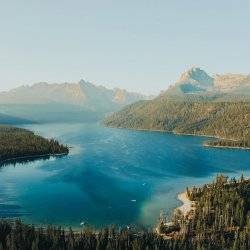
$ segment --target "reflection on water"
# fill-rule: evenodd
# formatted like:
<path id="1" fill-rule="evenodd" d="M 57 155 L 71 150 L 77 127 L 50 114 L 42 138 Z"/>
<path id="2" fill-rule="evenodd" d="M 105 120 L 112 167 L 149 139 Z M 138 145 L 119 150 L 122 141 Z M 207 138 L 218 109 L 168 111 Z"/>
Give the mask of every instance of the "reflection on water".
<path id="1" fill-rule="evenodd" d="M 36 160 L 46 160 L 51 158 L 52 156 L 47 155 L 45 156 L 29 156 L 22 158 L 16 158 L 7 160 L 0 162 L 0 167 L 6 166 L 12 164 L 10 165 L 16 166 L 17 164 L 21 164 L 25 165 L 26 163 L 33 162 Z"/>
<path id="2" fill-rule="evenodd" d="M 79 227 L 80 221 L 85 221 L 94 226 L 102 226 L 110 224 L 117 224 L 122 225 L 133 224 L 152 225 L 156 222 L 160 210 L 164 209 L 168 214 L 181 203 L 176 200 L 177 193 L 183 191 L 187 186 L 198 185 L 208 181 L 217 173 L 222 172 L 232 176 L 238 176 L 242 173 L 249 174 L 250 151 L 215 149 L 202 147 L 202 142 L 207 138 L 188 136 L 178 136 L 166 133 L 138 131 L 104 128 L 97 124 L 44 124 L 26 126 L 30 129 L 46 137 L 53 137 L 65 144 L 72 146 L 70 154 L 62 158 L 51 158 L 47 160 L 38 160 L 21 164 L 10 165 L 0 168 L 0 216 L 21 216 L 26 221 L 32 223 L 45 224 L 49 223 L 66 226 Z"/>

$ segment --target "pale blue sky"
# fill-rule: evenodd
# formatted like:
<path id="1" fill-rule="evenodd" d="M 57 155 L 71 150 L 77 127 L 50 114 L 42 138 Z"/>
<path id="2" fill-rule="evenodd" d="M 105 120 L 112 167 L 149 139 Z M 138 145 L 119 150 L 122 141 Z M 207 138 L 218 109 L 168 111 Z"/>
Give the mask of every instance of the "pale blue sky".
<path id="1" fill-rule="evenodd" d="M 164 89 L 178 78 L 181 72 L 194 65 L 200 66 L 210 73 L 223 73 L 227 72 L 244 73 L 250 73 L 250 1 L 210 0 L 176 0 L 170 1 L 122 0 L 42 0 L 38 1 L 24 0 L 10 0 L 6 1 L 0 0 L 0 90 L 6 90 L 22 84 L 29 84 L 40 81 L 55 82 L 74 82 L 83 78 L 92 82 L 110 87 L 120 87 L 135 91 L 155 94 Z"/>

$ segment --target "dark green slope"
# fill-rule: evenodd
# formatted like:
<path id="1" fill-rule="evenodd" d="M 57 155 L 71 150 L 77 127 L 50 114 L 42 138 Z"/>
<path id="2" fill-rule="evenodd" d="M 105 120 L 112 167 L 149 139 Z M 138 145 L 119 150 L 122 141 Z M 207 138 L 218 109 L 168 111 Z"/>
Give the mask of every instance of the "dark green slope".
<path id="1" fill-rule="evenodd" d="M 0 125 L 0 165 L 5 161 L 9 160 L 13 160 L 15 158 L 35 157 L 48 155 L 67 154 L 69 151 L 67 146 L 61 145 L 55 140 L 51 139 L 47 139 L 40 136 L 36 135 L 32 132 L 28 130 L 9 126 Z"/>
<path id="2" fill-rule="evenodd" d="M 177 133 L 213 136 L 232 140 L 245 141 L 250 141 L 250 102 L 222 102 L 200 101 L 188 101 L 169 99 L 163 96 L 162 96 L 150 101 L 145 101 L 136 103 L 128 106 L 120 112 L 115 113 L 107 118 L 104 122 L 105 126 L 135 129 L 156 130 L 169 131 Z"/>

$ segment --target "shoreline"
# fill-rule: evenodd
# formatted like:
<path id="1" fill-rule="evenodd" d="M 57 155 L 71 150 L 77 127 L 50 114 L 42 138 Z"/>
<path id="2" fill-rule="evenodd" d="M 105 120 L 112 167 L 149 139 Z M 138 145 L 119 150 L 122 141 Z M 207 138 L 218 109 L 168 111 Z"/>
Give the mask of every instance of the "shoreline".
<path id="1" fill-rule="evenodd" d="M 173 210 L 173 214 L 177 214 L 177 213 L 181 212 L 185 219 L 190 213 L 191 212 L 195 210 L 195 202 L 190 200 L 187 195 L 187 191 L 180 193 L 177 194 L 177 200 L 181 201 L 182 203 L 181 205 L 177 207 Z M 157 224 L 153 231 L 158 235 L 162 237 L 164 238 L 162 239 L 171 239 L 172 237 L 170 234 L 162 233 L 161 234 L 159 225 L 161 224 Z M 164 222 L 164 226 L 169 227 L 173 227 L 174 225 L 173 221 L 171 220 L 169 221 Z"/>
<path id="2" fill-rule="evenodd" d="M 110 126 L 106 126 L 104 123 L 104 126 L 108 128 L 123 129 L 138 131 L 142 131 L 155 132 L 167 133 L 176 135 L 193 136 L 202 137 L 206 137 L 211 138 L 218 139 L 229 140 L 236 141 L 238 140 L 231 139 L 220 137 L 213 135 L 197 134 L 186 133 L 182 133 L 178 132 L 165 130 L 161 129 L 151 129 L 135 128 L 120 127 Z"/>
<path id="3" fill-rule="evenodd" d="M 204 147 L 213 148 L 229 149 L 235 149 L 246 150 L 250 150 L 250 148 L 248 147 L 244 147 L 234 146 L 236 147 L 230 146 L 224 146 L 210 145 L 206 143 L 203 144 Z"/>
<path id="4" fill-rule="evenodd" d="M 197 134 L 183 133 L 171 131 L 165 130 L 150 129 L 134 128 L 120 127 L 110 126 L 106 126 L 104 123 L 105 127 L 111 128 L 122 129 L 124 129 L 138 131 L 158 132 L 162 133 L 166 133 L 175 135 L 186 136 L 191 136 L 204 137 L 223 140 L 228 140 L 237 142 L 237 140 L 233 139 L 229 139 L 224 137 L 220 137 L 213 135 Z M 250 148 L 248 147 L 241 147 L 223 146 L 212 146 L 205 143 L 202 145 L 205 147 L 218 148 L 233 149 L 237 149 L 250 150 Z"/>
<path id="5" fill-rule="evenodd" d="M 10 162 L 11 165 L 11 161 L 20 160 L 22 160 L 34 158 L 34 159 L 46 157 L 55 157 L 64 156 L 68 155 L 68 153 L 64 153 L 50 154 L 52 153 L 48 154 L 34 155 L 27 156 L 23 156 L 10 158 L 3 160 L 0 161 L 0 165 L 4 163 L 6 163 Z"/>
<path id="6" fill-rule="evenodd" d="M 189 213 L 190 211 L 195 210 L 195 202 L 190 200 L 187 195 L 187 192 L 182 192 L 177 195 L 177 199 L 182 202 L 182 205 L 174 209 L 174 213 L 178 212 L 176 211 L 181 211 L 185 218 Z"/>

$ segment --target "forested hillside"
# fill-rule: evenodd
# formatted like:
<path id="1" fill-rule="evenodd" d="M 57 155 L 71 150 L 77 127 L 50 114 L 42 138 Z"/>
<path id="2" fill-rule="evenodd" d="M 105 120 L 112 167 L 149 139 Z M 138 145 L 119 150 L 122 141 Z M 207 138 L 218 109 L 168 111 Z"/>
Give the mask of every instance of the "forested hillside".
<path id="1" fill-rule="evenodd" d="M 232 140 L 241 141 L 244 145 L 249 143 L 250 139 L 250 102 L 223 102 L 201 101 L 192 101 L 174 100 L 163 97 L 159 97 L 151 101 L 142 101 L 131 105 L 119 112 L 113 114 L 104 121 L 105 125 L 112 127 L 118 127 L 135 129 L 156 130 L 167 131 L 176 133 L 213 136 Z"/>
<path id="2" fill-rule="evenodd" d="M 69 150 L 66 146 L 58 144 L 58 141 L 51 139 L 46 139 L 40 136 L 36 135 L 32 132 L 25 129 L 17 128 L 8 126 L 4 126 L 0 125 L 0 163 L 7 160 L 15 158 L 24 157 L 28 157 L 44 155 L 67 154 Z"/>
<path id="3" fill-rule="evenodd" d="M 250 180 L 243 177 L 243 175 L 238 181 L 234 178 L 230 179 L 222 175 L 218 175 L 213 183 L 204 185 L 203 187 L 199 188 L 194 187 L 186 191 L 189 198 L 195 204 L 192 210 L 185 216 L 178 210 L 175 212 L 171 226 L 174 230 L 169 230 L 169 226 L 162 221 L 160 223 L 160 232 L 173 239 L 180 239 L 180 238 L 189 243 L 188 249 L 240 249 L 244 250 L 250 248 L 250 244 L 249 240 L 250 234 Z M 194 242 L 196 242 L 196 247 L 193 246 Z"/>
<path id="4" fill-rule="evenodd" d="M 0 221 L 0 249 L 18 249 L 22 250 L 37 249 L 73 249 L 100 250 L 100 249 L 141 250 L 147 249 L 150 250 L 162 249 L 179 250 L 190 250 L 211 249 L 222 250 L 226 249 L 231 250 L 247 250 L 250 246 L 249 240 L 250 220 L 249 211 L 250 213 L 250 182 L 242 177 L 238 182 L 234 179 L 229 180 L 223 176 L 218 176 L 214 182 L 201 188 L 193 188 L 187 190 L 189 196 L 195 203 L 195 212 L 191 215 L 185 217 L 180 213 L 176 213 L 173 218 L 174 228 L 171 232 L 165 233 L 166 230 L 169 231 L 164 224 L 159 224 L 162 235 L 156 233 L 148 230 L 140 230 L 128 227 L 122 229 L 113 227 L 107 228 L 97 231 L 87 227 L 81 232 L 66 231 L 61 228 L 57 228 L 49 226 L 45 229 L 23 224 L 19 221 L 14 222 Z"/>
<path id="5" fill-rule="evenodd" d="M 227 140 L 214 141 L 206 143 L 207 146 L 249 147 L 250 141 L 250 75 L 230 74 L 210 76 L 203 70 L 195 66 L 182 74 L 178 81 L 173 84 L 156 98 L 150 101 L 141 101 L 126 107 L 121 111 L 110 116 L 104 122 L 107 126 L 137 129 L 154 130 L 158 130 L 184 134 L 203 135 L 217 137 Z"/>

